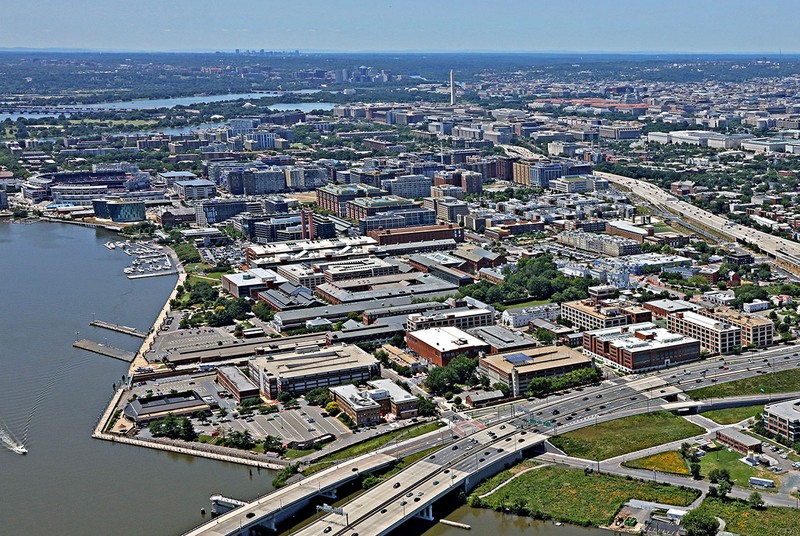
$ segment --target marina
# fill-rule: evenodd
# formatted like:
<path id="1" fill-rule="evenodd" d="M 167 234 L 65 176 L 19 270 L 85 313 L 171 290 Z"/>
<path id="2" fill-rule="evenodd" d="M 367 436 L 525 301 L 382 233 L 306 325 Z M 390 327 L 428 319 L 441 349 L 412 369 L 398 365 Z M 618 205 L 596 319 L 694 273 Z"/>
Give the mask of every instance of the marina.
<path id="1" fill-rule="evenodd" d="M 119 250 L 133 258 L 130 266 L 123 269 L 123 271 L 129 279 L 140 279 L 142 278 L 176 274 L 177 272 L 164 248 L 156 244 L 150 243 L 137 243 L 129 241 L 108 241 L 103 245 L 110 250 Z"/>

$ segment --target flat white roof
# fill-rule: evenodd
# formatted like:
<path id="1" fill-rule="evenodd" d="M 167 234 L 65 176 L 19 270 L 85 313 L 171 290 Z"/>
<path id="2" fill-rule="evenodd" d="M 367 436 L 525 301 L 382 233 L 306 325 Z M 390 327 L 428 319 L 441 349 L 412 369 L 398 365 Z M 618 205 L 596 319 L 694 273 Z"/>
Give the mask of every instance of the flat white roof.
<path id="1" fill-rule="evenodd" d="M 426 344 L 442 352 L 456 351 L 465 347 L 488 346 L 485 342 L 456 327 L 444 327 L 425 329 L 411 332 L 410 334 Z"/>

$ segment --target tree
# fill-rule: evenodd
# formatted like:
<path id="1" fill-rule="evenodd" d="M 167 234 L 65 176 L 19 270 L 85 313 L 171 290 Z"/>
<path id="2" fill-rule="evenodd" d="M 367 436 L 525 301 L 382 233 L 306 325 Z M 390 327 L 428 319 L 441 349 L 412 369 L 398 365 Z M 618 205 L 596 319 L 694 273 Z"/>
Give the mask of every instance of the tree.
<path id="1" fill-rule="evenodd" d="M 701 475 L 701 468 L 700 464 L 696 462 L 692 462 L 690 465 L 690 472 L 693 478 L 696 479 L 700 479 Z"/>
<path id="2" fill-rule="evenodd" d="M 719 528 L 719 522 L 711 515 L 698 509 L 693 509 L 684 516 L 681 523 L 687 531 L 687 536 L 712 536 L 716 535 Z"/>
<path id="3" fill-rule="evenodd" d="M 721 480 L 718 485 L 718 493 L 720 498 L 724 498 L 732 489 L 732 485 L 730 481 L 726 480 Z"/>
<path id="4" fill-rule="evenodd" d="M 547 345 L 551 344 L 555 340 L 555 336 L 549 331 L 543 328 L 537 328 L 535 332 L 535 336 L 537 340 L 539 340 L 542 344 Z"/>
<path id="5" fill-rule="evenodd" d="M 691 446 L 688 442 L 683 442 L 680 447 L 679 452 L 681 457 L 687 460 L 690 456 L 691 450 Z"/>
<path id="6" fill-rule="evenodd" d="M 434 402 L 427 398 L 420 397 L 418 400 L 418 411 L 421 416 L 435 416 L 438 412 L 438 408 Z"/>
<path id="7" fill-rule="evenodd" d="M 752 509 L 761 509 L 764 505 L 764 501 L 760 493 L 756 492 L 752 492 L 748 498 L 748 503 Z"/>
<path id="8" fill-rule="evenodd" d="M 326 387 L 319 387 L 313 389 L 309 391 L 305 394 L 305 399 L 307 403 L 314 406 L 318 406 L 322 407 L 331 402 L 330 390 Z"/>
<path id="9" fill-rule="evenodd" d="M 335 416 L 339 414 L 341 410 L 338 403 L 335 401 L 331 401 L 326 404 L 325 409 L 331 416 Z"/>

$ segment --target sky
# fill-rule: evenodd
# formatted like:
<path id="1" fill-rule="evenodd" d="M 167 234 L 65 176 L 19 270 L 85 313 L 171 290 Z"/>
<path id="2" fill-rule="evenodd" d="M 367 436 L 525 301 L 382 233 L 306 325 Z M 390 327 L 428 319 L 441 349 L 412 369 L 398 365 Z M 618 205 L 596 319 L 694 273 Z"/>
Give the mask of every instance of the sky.
<path id="1" fill-rule="evenodd" d="M 141 51 L 206 51 L 248 49 L 319 51 L 454 51 L 755 53 L 800 52 L 800 32 L 796 31 L 800 13 L 798 0 L 342 0 L 68 0 L 0 0 L 0 48 L 40 48 Z"/>

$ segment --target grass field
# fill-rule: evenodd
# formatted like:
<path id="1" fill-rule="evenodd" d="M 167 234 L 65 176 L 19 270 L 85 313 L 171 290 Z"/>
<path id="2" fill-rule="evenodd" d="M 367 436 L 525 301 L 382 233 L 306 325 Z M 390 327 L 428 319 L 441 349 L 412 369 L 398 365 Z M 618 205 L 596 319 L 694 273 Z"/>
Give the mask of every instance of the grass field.
<path id="1" fill-rule="evenodd" d="M 627 461 L 623 464 L 626 467 L 637 469 L 653 470 L 654 469 L 661 472 L 682 475 L 689 475 L 690 472 L 686 462 L 677 451 L 669 451 L 633 460 Z"/>
<path id="2" fill-rule="evenodd" d="M 719 397 L 765 393 L 778 393 L 800 391 L 800 368 L 773 373 L 765 374 L 734 381 L 701 388 L 686 392 L 695 400 Z"/>
<path id="3" fill-rule="evenodd" d="M 512 309 L 542 305 L 551 303 L 551 300 L 531 300 L 523 302 L 507 305 L 500 305 L 497 309 L 502 311 L 508 309 Z"/>
<path id="4" fill-rule="evenodd" d="M 350 446 L 349 447 L 325 456 L 317 460 L 317 463 L 333 462 L 350 458 L 371 452 L 384 446 L 396 438 L 403 440 L 409 439 L 437 430 L 443 425 L 437 421 L 435 422 L 421 424 L 387 433 Z"/>
<path id="5" fill-rule="evenodd" d="M 480 505 L 500 511 L 510 511 L 539 518 L 549 518 L 585 526 L 608 525 L 624 503 L 631 499 L 636 499 L 659 502 L 679 506 L 687 506 L 699 496 L 699 491 L 646 481 L 632 480 L 599 473 L 587 474 L 582 470 L 549 466 L 525 473 L 510 481 L 502 488 L 481 500 Z"/>
<path id="6" fill-rule="evenodd" d="M 748 406 L 735 408 L 729 408 L 704 412 L 702 414 L 706 417 L 720 424 L 724 425 L 737 423 L 741 421 L 760 414 L 763 412 L 764 405 L 756 405 L 752 406 Z"/>
<path id="7" fill-rule="evenodd" d="M 591 460 L 603 460 L 658 445 L 704 433 L 705 429 L 667 412 L 662 411 L 653 413 L 633 416 L 606 422 L 569 432 L 551 439 L 551 443 L 569 455 Z"/>
<path id="8" fill-rule="evenodd" d="M 700 510 L 722 519 L 726 522 L 726 530 L 744 536 L 795 536 L 800 534 L 800 510 L 791 508 L 769 507 L 757 510 L 751 508 L 744 502 L 730 499 L 722 500 L 714 498 L 706 498 L 700 506 Z"/>
<path id="9" fill-rule="evenodd" d="M 540 464 L 533 460 L 526 460 L 487 479 L 471 492 L 471 497 L 478 497 L 491 491 L 517 474 L 526 469 L 538 466 Z"/>
<path id="10" fill-rule="evenodd" d="M 771 479 L 777 481 L 778 479 L 775 474 L 768 471 L 763 471 L 750 466 L 738 460 L 744 456 L 736 451 L 729 451 L 725 448 L 721 448 L 717 450 L 708 452 L 700 459 L 701 471 L 701 475 L 706 478 L 712 469 L 727 469 L 731 475 L 731 479 L 735 485 L 745 488 L 749 486 L 748 480 L 752 476 Z"/>

